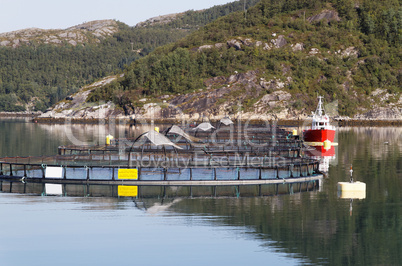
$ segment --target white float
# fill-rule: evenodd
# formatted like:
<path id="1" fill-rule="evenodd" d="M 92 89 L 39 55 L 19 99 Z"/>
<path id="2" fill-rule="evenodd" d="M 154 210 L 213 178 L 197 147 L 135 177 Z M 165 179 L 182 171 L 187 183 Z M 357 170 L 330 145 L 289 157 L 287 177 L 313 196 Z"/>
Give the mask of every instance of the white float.
<path id="1" fill-rule="evenodd" d="M 350 178 L 350 182 L 339 182 L 337 183 L 338 191 L 338 196 L 339 198 L 348 199 L 364 199 L 366 196 L 366 184 L 362 182 L 358 181 L 353 181 L 353 177 L 352 176 L 353 172 L 352 165 L 350 171 L 351 175 Z"/>

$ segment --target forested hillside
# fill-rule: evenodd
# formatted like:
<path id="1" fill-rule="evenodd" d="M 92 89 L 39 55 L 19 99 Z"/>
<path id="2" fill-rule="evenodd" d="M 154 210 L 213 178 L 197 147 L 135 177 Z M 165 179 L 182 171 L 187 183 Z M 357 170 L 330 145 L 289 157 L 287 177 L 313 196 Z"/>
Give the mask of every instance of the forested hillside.
<path id="1" fill-rule="evenodd" d="M 221 6 L 217 6 L 201 11 L 190 11 L 179 14 L 172 20 L 162 24 L 154 23 L 143 23 L 137 27 L 130 27 L 118 21 L 118 30 L 111 36 L 104 38 L 89 37 L 77 42 L 68 38 L 73 34 L 64 33 L 54 36 L 54 29 L 50 33 L 45 30 L 33 29 L 28 29 L 44 35 L 37 35 L 33 38 L 19 37 L 24 31 L 2 34 L 0 40 L 0 111 L 25 111 L 29 106 L 31 110 L 44 110 L 73 92 L 77 91 L 79 87 L 93 82 L 103 77 L 121 72 L 125 66 L 153 51 L 156 47 L 179 40 L 194 31 L 217 18 L 228 14 L 232 12 L 244 9 L 243 2 L 238 1 Z M 76 27 L 73 36 L 83 33 L 81 27 Z M 248 0 L 246 8 L 255 4 L 258 0 Z M 89 28 L 84 30 L 90 32 L 94 30 Z M 59 36 L 65 36 L 63 41 Z"/>
<path id="2" fill-rule="evenodd" d="M 126 69 L 124 78 L 92 93 L 88 101 L 93 101 L 113 99 L 115 103 L 125 108 L 138 105 L 138 100 L 143 97 L 155 98 L 167 94 L 171 96 L 186 93 L 194 93 L 202 89 L 226 88 L 218 99 L 209 101 L 209 108 L 218 110 L 223 103 L 230 107 L 239 101 L 244 111 L 256 111 L 256 105 L 279 88 L 288 96 L 290 107 L 296 110 L 310 111 L 314 107 L 317 94 L 324 95 L 327 101 L 339 100 L 339 114 L 350 116 L 382 106 L 399 106 L 402 83 L 401 51 L 402 35 L 402 8 L 398 0 L 377 1 L 373 0 L 263 0 L 245 12 L 239 11 L 220 18 L 176 42 L 159 48 L 145 57 L 136 61 Z M 254 87 L 244 84 L 235 84 L 232 80 L 240 77 L 234 73 L 251 73 L 258 81 Z M 274 112 L 277 106 L 269 109 Z"/>

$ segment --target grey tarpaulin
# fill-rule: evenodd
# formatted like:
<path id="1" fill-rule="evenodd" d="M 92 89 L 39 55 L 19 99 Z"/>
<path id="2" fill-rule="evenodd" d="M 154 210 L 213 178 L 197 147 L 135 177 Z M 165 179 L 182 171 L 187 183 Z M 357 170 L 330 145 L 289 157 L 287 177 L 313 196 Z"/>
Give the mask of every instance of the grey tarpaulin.
<path id="1" fill-rule="evenodd" d="M 195 128 L 192 130 L 198 130 L 207 131 L 211 129 L 215 129 L 214 125 L 213 127 L 209 122 L 204 122 L 200 124 Z"/>
<path id="2" fill-rule="evenodd" d="M 230 118 L 226 117 L 225 117 L 221 119 L 220 122 L 221 123 L 227 126 L 233 124 L 232 120 Z"/>
<path id="3" fill-rule="evenodd" d="M 199 139 L 189 135 L 181 128 L 175 125 L 174 125 L 170 127 L 166 133 L 166 135 L 169 134 L 176 134 L 181 136 L 188 140 L 188 141 L 193 142 L 197 142 L 201 141 Z"/>
<path id="4" fill-rule="evenodd" d="M 172 146 L 178 149 L 183 149 L 172 142 L 165 136 L 153 130 L 152 130 L 145 133 L 144 133 L 137 138 L 135 142 L 136 142 L 142 138 L 146 138 L 147 139 L 152 143 L 157 146 Z"/>

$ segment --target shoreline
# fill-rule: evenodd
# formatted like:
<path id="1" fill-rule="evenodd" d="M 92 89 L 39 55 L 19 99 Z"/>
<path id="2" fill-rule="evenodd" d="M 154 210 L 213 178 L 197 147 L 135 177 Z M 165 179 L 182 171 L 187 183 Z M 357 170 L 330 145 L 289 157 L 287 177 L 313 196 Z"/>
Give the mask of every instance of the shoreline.
<path id="1" fill-rule="evenodd" d="M 36 116 L 43 114 L 40 112 L 28 112 L 30 113 L 22 112 L 21 113 L 15 112 L 0 112 L 0 118 L 33 118 L 38 117 Z"/>
<path id="2" fill-rule="evenodd" d="M 177 119 L 172 118 L 158 119 L 139 119 L 135 120 L 126 118 L 105 119 L 85 118 L 44 118 L 27 115 L 27 118 L 32 117 L 31 121 L 34 123 L 51 124 L 63 124 L 67 123 L 76 124 L 123 124 L 134 125 L 154 123 L 155 124 L 180 124 L 184 121 Z M 346 126 L 402 126 L 402 120 L 379 120 L 357 119 L 334 119 L 333 121 L 338 124 L 339 127 Z M 241 120 L 241 123 L 260 124 L 269 122 L 271 124 L 276 122 L 279 126 L 302 126 L 306 120 L 292 119 L 281 119 L 279 120 Z M 209 120 L 213 123 L 218 123 L 220 120 Z M 201 123 L 201 121 L 194 120 L 194 122 Z M 16 116 L 16 118 L 21 117 L 25 117 L 23 116 Z"/>
<path id="3" fill-rule="evenodd" d="M 4 112 L 0 112 L 0 118 L 29 118 L 33 123 L 50 124 L 63 124 L 67 123 L 76 124 L 107 124 L 111 123 L 120 124 L 128 124 L 130 125 L 151 123 L 160 124 L 181 124 L 183 120 L 174 118 L 162 118 L 154 119 L 146 118 L 134 120 L 126 117 L 112 119 L 106 118 L 101 119 L 97 118 L 70 118 L 62 117 L 56 118 L 42 117 L 38 117 L 41 113 L 32 112 L 28 113 Z M 332 121 L 340 126 L 402 126 L 402 119 L 397 120 L 363 119 L 354 119 L 344 118 L 342 119 L 332 119 Z M 302 126 L 305 121 L 310 119 L 310 118 L 303 120 L 295 118 L 293 119 L 265 120 L 259 119 L 241 120 L 241 123 L 261 124 L 267 122 L 271 124 L 275 122 L 279 125 L 284 126 Z M 211 123 L 218 123 L 219 120 L 210 119 Z M 201 120 L 191 120 L 200 124 Z"/>

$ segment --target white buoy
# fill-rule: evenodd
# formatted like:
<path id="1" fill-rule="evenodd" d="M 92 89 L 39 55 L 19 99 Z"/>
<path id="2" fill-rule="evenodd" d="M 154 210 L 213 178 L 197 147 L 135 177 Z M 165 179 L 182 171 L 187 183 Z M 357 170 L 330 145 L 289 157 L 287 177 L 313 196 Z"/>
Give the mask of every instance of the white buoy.
<path id="1" fill-rule="evenodd" d="M 351 165 L 350 172 L 350 182 L 338 182 L 337 186 L 338 186 L 338 198 L 357 199 L 364 199 L 366 196 L 366 184 L 362 182 L 353 180 L 353 170 Z"/>
<path id="2" fill-rule="evenodd" d="M 356 199 L 364 199 L 366 196 L 366 184 L 362 182 L 357 181 L 352 183 L 348 182 L 338 182 L 338 192 L 339 198 Z"/>

